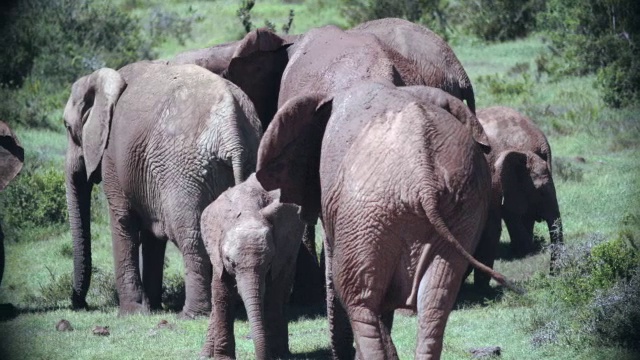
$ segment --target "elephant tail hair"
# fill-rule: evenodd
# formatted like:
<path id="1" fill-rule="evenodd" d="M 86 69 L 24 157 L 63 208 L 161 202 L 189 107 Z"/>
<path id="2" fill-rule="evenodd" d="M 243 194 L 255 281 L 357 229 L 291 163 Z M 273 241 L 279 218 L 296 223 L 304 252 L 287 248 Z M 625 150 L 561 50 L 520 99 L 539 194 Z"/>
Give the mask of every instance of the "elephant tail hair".
<path id="1" fill-rule="evenodd" d="M 473 267 L 487 274 L 500 284 L 521 295 L 525 294 L 525 290 L 517 285 L 500 273 L 477 260 L 464 248 L 451 232 L 440 215 L 436 206 L 436 201 L 428 201 L 423 201 L 423 205 L 427 217 L 434 227 L 437 233 L 461 255 Z M 432 244 L 426 244 L 423 248 L 420 258 L 417 265 L 411 291 L 406 303 L 407 306 L 414 307 L 417 303 L 417 294 L 420 281 L 426 272 L 433 254 L 430 250 Z"/>

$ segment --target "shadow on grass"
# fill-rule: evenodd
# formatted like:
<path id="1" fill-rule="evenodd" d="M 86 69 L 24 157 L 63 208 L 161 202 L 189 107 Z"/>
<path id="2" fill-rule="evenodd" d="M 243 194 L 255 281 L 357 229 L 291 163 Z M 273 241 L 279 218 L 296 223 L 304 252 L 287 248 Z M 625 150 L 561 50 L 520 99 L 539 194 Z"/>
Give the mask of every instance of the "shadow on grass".
<path id="1" fill-rule="evenodd" d="M 294 360 L 311 359 L 309 360 L 318 359 L 330 359 L 331 357 L 331 352 L 329 348 L 321 348 L 323 349 L 318 349 L 310 352 L 306 352 L 297 354 L 292 354 L 291 357 L 285 358 L 289 360 Z"/>
<path id="2" fill-rule="evenodd" d="M 543 251 L 545 243 L 545 239 L 542 237 L 534 235 L 533 249 L 530 253 L 519 255 L 515 253 L 511 247 L 511 243 L 506 243 L 500 242 L 498 245 L 496 260 L 512 261 L 525 258 L 530 256 L 535 255 Z"/>
<path id="3" fill-rule="evenodd" d="M 455 310 L 478 306 L 487 306 L 489 303 L 498 301 L 502 298 L 504 291 L 502 287 L 493 287 L 478 289 L 473 284 L 463 283 L 457 297 L 454 307 Z"/>

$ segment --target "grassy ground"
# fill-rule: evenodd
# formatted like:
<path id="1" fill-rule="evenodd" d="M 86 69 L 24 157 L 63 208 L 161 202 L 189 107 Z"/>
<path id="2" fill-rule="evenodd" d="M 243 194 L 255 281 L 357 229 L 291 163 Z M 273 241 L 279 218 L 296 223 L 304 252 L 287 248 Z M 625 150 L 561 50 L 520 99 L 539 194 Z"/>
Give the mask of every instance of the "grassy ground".
<path id="1" fill-rule="evenodd" d="M 616 233 L 626 216 L 637 213 L 637 201 L 640 197 L 639 150 L 637 140 L 639 116 L 638 111 L 606 109 L 590 77 L 556 79 L 537 69 L 534 60 L 546 47 L 538 37 L 532 37 L 521 41 L 490 45 L 460 39 L 453 47 L 474 82 L 478 108 L 499 104 L 512 106 L 532 116 L 548 135 L 553 149 L 555 178 L 567 243 L 580 243 L 594 236 L 609 237 Z M 109 297 L 112 268 L 110 236 L 103 201 L 101 215 L 93 225 L 93 261 L 101 276 L 94 280 L 88 302 L 100 309 L 87 312 L 73 312 L 64 308 L 68 306 L 68 282 L 72 267 L 70 255 L 70 233 L 65 229 L 52 231 L 40 241 L 26 238 L 7 239 L 5 276 L 0 291 L 0 303 L 11 303 L 23 311 L 19 316 L 0 325 L 0 359 L 102 359 L 197 358 L 205 337 L 207 319 L 181 321 L 170 311 L 150 316 L 117 317 L 117 311 Z M 443 359 L 466 359 L 470 348 L 485 346 L 501 346 L 503 359 L 633 359 L 639 355 L 618 348 L 562 342 L 534 345 L 531 322 L 536 316 L 538 299 L 549 294 L 534 288 L 524 297 L 498 294 L 483 300 L 464 286 L 457 309 L 451 314 L 444 340 Z M 183 45 L 171 40 L 157 49 L 161 57 L 168 57 L 184 49 L 202 47 L 238 38 L 243 32 L 235 15 L 237 1 L 221 0 L 189 3 L 175 0 L 162 6 L 173 11 L 187 12 L 190 6 L 204 18 L 194 26 L 194 38 Z M 311 27 L 329 23 L 344 24 L 334 7 L 322 6 L 329 1 L 317 0 L 305 3 L 298 1 L 259 1 L 253 11 L 254 22 L 261 26 L 266 17 L 280 27 L 292 7 L 296 12 L 292 33 L 302 32 Z M 300 316 L 298 309 L 290 326 L 290 345 L 295 358 L 326 358 L 329 343 L 326 319 L 321 315 Z M 27 158 L 46 158 L 62 166 L 66 142 L 64 134 L 56 132 L 23 130 L 18 133 L 27 151 Z M 512 278 L 527 283 L 545 273 L 548 266 L 548 255 L 544 252 L 522 259 L 512 259 L 504 250 L 496 268 Z M 416 318 L 398 314 L 392 335 L 402 358 L 412 358 L 416 337 Z M 238 319 L 236 323 L 236 345 L 239 359 L 252 359 L 253 349 L 246 320 Z M 166 278 L 180 279 L 183 269 L 181 257 L 174 246 L 168 246 Z M 159 0 L 122 0 L 121 3 L 142 16 L 163 2 Z M 55 323 L 62 318 L 70 321 L 75 330 L 67 333 L 55 332 Z M 96 325 L 109 326 L 111 335 L 107 337 L 94 336 L 91 331 Z M 161 319 L 168 320 L 169 327 L 158 328 Z M 537 233 L 545 235 L 545 227 L 537 227 Z M 62 292 L 64 301 L 54 300 Z M 502 244 L 507 242 L 505 230 Z"/>

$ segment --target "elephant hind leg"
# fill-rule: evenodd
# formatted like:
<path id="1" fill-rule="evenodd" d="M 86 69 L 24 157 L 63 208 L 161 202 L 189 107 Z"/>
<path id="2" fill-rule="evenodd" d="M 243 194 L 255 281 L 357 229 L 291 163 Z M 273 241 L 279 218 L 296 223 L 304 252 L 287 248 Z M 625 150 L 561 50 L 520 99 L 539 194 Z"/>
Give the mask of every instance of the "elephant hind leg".
<path id="1" fill-rule="evenodd" d="M 347 309 L 355 337 L 357 356 L 358 359 L 387 359 L 387 353 L 385 344 L 385 340 L 391 341 L 389 334 L 386 334 L 386 327 L 385 329 L 379 316 L 369 309 L 362 307 L 352 307 Z"/>
<path id="2" fill-rule="evenodd" d="M 162 293 L 163 273 L 164 261 L 166 246 L 166 240 L 158 239 L 149 231 L 141 231 L 142 255 L 141 259 L 142 277 L 142 281 L 144 292 L 148 301 L 148 305 L 151 310 L 160 310 L 162 307 Z"/>
<path id="3" fill-rule="evenodd" d="M 462 261 L 454 264 L 438 255 L 433 260 L 420 282 L 418 293 L 418 301 L 417 305 L 418 315 L 418 340 L 414 359 L 439 359 L 441 354 L 444 331 L 449 314 L 452 309 L 459 290 L 467 263 Z"/>

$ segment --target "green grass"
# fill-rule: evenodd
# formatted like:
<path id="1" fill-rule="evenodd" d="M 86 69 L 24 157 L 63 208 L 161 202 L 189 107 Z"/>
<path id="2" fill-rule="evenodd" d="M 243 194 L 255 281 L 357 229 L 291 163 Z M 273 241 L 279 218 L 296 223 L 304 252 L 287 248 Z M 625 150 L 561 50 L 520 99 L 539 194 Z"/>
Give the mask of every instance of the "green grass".
<path id="1" fill-rule="evenodd" d="M 595 235 L 606 238 L 615 235 L 626 215 L 636 214 L 640 192 L 640 150 L 637 139 L 640 114 L 636 109 L 616 110 L 606 109 L 593 83 L 594 77 L 552 79 L 545 74 L 537 81 L 534 60 L 546 47 L 538 37 L 523 40 L 489 45 L 470 40 L 458 40 L 453 47 L 473 80 L 478 108 L 500 104 L 514 107 L 533 117 L 549 136 L 555 158 L 581 175 L 581 180 L 555 178 L 567 243 L 580 243 Z M 31 239 L 7 239 L 5 276 L 0 291 L 0 303 L 9 302 L 26 311 L 16 318 L 0 324 L 0 359 L 102 359 L 197 358 L 205 337 L 207 322 L 205 318 L 189 321 L 178 320 L 172 311 L 146 316 L 118 317 L 116 307 L 108 307 L 105 311 L 75 312 L 66 309 L 70 302 L 65 298 L 59 310 L 50 310 L 32 300 L 56 279 L 63 279 L 73 270 L 69 255 L 70 233 L 65 229 L 61 234 L 54 232 L 39 241 Z M 530 292 L 523 298 L 510 293 L 487 301 L 468 301 L 459 309 L 452 312 L 445 334 L 443 359 L 467 359 L 470 347 L 501 346 L 504 359 L 633 359 L 639 355 L 621 349 L 564 341 L 534 346 L 532 322 L 546 317 L 539 314 L 541 304 L 553 301 L 549 292 L 534 285 L 548 267 L 548 254 L 542 253 L 522 259 L 497 261 L 496 268 L 513 279 L 532 284 Z M 191 5 L 204 20 L 195 24 L 193 39 L 182 46 L 172 39 L 157 49 L 161 57 L 166 58 L 186 49 L 209 46 L 241 37 L 242 28 L 235 14 L 239 2 L 224 0 L 190 2 L 174 0 L 166 4 L 159 0 L 120 0 L 141 16 L 160 3 L 165 10 L 185 13 Z M 252 13 L 255 24 L 262 26 L 266 17 L 280 27 L 292 7 L 296 13 L 292 33 L 300 33 L 312 27 L 332 23 L 344 25 L 335 3 L 329 0 L 287 1 L 258 1 Z M 297 358 L 325 358 L 329 343 L 326 319 L 322 316 L 315 318 L 300 318 L 290 324 L 290 345 Z M 27 151 L 27 159 L 43 158 L 63 167 L 66 139 L 61 127 L 59 132 L 19 129 L 18 134 Z M 113 274 L 113 264 L 109 226 L 103 201 L 101 215 L 93 225 L 93 264 L 104 274 Z M 412 358 L 416 339 L 416 317 L 397 315 L 393 335 L 401 359 Z M 238 359 L 253 359 L 253 346 L 246 321 L 236 320 L 236 336 Z M 182 258 L 175 247 L 169 244 L 167 254 L 168 264 L 164 276 L 183 276 Z M 493 77 L 500 81 L 526 85 L 522 93 L 492 92 L 496 86 L 480 78 Z M 62 318 L 69 320 L 76 330 L 66 333 L 55 332 L 55 323 Z M 95 325 L 110 326 L 111 335 L 107 337 L 94 336 L 91 331 Z M 104 301 L 104 294 L 91 291 L 88 301 L 95 307 Z M 529 63 L 528 71 L 514 73 L 513 68 L 522 63 Z M 168 329 L 157 329 L 160 319 L 167 319 L 172 326 Z M 547 237 L 545 226 L 537 226 L 537 233 Z M 577 156 L 586 158 L 585 164 L 574 161 Z M 501 241 L 509 242 L 506 229 Z"/>

